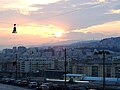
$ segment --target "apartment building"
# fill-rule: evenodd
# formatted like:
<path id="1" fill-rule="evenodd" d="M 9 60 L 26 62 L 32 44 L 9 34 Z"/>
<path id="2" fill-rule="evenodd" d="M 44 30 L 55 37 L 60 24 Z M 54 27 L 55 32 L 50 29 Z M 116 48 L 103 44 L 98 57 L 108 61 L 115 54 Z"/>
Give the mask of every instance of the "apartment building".
<path id="1" fill-rule="evenodd" d="M 26 60 L 21 60 L 19 61 L 20 65 L 20 71 L 23 72 L 36 72 L 40 70 L 54 69 L 54 60 L 49 58 L 30 58 Z"/>
<path id="2" fill-rule="evenodd" d="M 73 73 L 80 74 L 86 74 L 87 76 L 102 77 L 103 77 L 103 63 L 102 59 L 98 59 L 100 60 L 92 60 L 88 62 L 82 63 L 76 63 L 78 64 L 74 65 L 74 69 L 76 70 L 73 70 Z M 105 63 L 105 73 L 106 77 L 113 77 L 120 78 L 120 58 L 113 57 L 111 60 L 106 60 Z"/>

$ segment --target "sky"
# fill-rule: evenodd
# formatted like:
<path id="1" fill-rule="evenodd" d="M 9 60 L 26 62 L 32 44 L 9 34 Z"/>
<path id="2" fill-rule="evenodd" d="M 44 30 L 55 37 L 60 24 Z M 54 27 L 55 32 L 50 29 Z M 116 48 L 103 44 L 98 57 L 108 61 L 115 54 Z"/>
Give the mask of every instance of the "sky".
<path id="1" fill-rule="evenodd" d="M 81 41 L 88 40 L 99 40 L 105 38 L 114 37 L 118 37 L 120 34 L 120 0 L 0 0 L 0 49 L 16 46 L 21 46 L 19 45 L 26 46 L 39 45 L 43 45 L 47 43 L 54 43 L 64 41 L 72 41 L 77 40 Z M 13 27 L 14 24 L 18 24 L 16 25 L 17 31 L 17 33 L 12 33 Z"/>

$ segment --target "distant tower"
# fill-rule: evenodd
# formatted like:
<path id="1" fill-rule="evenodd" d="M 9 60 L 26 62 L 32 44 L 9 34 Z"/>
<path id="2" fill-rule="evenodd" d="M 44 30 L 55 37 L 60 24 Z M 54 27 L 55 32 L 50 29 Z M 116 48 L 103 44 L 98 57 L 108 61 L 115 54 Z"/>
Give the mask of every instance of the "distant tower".
<path id="1" fill-rule="evenodd" d="M 17 33 L 16 28 L 16 24 L 14 24 L 13 31 L 12 33 Z"/>

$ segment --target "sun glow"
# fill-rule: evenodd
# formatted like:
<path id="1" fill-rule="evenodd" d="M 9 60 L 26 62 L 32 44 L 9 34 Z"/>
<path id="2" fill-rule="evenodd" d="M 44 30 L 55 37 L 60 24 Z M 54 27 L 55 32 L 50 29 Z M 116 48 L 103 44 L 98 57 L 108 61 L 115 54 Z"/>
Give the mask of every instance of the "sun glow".
<path id="1" fill-rule="evenodd" d="M 61 32 L 55 32 L 55 37 L 59 37 L 58 38 L 63 36 L 63 33 Z"/>
<path id="2" fill-rule="evenodd" d="M 25 34 L 37 36 L 44 38 L 55 37 L 61 37 L 65 31 L 60 27 L 58 27 L 54 25 L 40 25 L 32 24 L 32 23 L 26 26 L 19 26 L 18 29 L 18 34 Z"/>

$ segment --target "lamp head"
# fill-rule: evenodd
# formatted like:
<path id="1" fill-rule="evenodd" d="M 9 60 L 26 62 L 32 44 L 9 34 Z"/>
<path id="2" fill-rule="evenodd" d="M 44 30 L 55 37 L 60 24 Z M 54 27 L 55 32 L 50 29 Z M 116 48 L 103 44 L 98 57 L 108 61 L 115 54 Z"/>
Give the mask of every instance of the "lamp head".
<path id="1" fill-rule="evenodd" d="M 13 29 L 12 33 L 17 33 L 16 29 L 16 25 L 15 23 Z"/>

